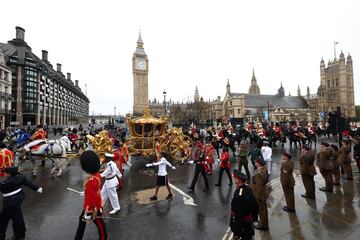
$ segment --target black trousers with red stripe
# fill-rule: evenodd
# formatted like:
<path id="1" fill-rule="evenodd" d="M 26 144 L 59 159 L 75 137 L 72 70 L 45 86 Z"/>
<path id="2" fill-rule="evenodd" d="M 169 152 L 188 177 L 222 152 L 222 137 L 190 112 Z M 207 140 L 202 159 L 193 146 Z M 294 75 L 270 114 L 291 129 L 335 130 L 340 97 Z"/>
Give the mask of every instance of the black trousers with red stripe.
<path id="1" fill-rule="evenodd" d="M 100 218 L 96 218 L 93 221 L 96 226 L 98 230 L 99 236 L 99 240 L 107 240 L 107 233 L 104 221 Z M 76 240 L 82 240 L 85 230 L 87 221 L 83 221 L 84 212 L 83 210 L 79 218 L 79 223 L 76 234 L 75 239 Z M 97 216 L 100 217 L 102 217 L 102 213 L 98 212 Z"/>

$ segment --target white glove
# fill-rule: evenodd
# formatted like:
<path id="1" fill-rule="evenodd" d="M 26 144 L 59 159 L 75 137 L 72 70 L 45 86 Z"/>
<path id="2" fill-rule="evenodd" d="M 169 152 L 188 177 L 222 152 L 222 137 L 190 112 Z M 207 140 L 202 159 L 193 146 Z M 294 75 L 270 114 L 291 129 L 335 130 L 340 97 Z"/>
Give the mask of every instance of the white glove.
<path id="1" fill-rule="evenodd" d="M 43 191 L 43 189 L 41 187 L 36 191 L 41 194 Z"/>
<path id="2" fill-rule="evenodd" d="M 193 164 L 195 162 L 192 160 L 187 162 L 190 164 Z"/>
<path id="3" fill-rule="evenodd" d="M 82 191 L 79 193 L 80 197 L 83 197 L 84 195 L 84 191 Z"/>
<path id="4" fill-rule="evenodd" d="M 170 167 L 174 170 L 176 170 L 176 167 L 174 166 Z"/>
<path id="5" fill-rule="evenodd" d="M 83 217 L 84 221 L 88 221 L 91 220 L 91 215 L 84 215 Z"/>
<path id="6" fill-rule="evenodd" d="M 222 162 L 220 160 L 220 159 L 217 159 L 218 163 Z"/>
<path id="7" fill-rule="evenodd" d="M 153 165 L 149 163 L 144 166 L 148 167 L 151 167 Z"/>
<path id="8" fill-rule="evenodd" d="M 206 159 L 207 160 L 210 158 L 207 156 Z"/>

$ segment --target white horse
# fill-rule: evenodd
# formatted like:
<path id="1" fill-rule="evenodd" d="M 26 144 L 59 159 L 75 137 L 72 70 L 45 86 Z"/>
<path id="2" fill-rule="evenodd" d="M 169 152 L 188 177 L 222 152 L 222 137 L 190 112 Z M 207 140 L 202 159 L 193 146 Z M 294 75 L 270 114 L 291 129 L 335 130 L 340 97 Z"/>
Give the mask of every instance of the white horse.
<path id="1" fill-rule="evenodd" d="M 47 140 L 49 141 L 44 140 L 41 145 L 37 145 L 30 150 L 30 158 L 26 158 L 28 157 L 25 151 L 21 150 L 19 155 L 17 155 L 17 159 L 14 160 L 18 163 L 20 171 L 23 169 L 23 164 L 26 159 L 31 160 L 33 169 L 32 171 L 32 175 L 35 176 L 37 175 L 37 166 L 33 157 L 37 158 L 41 160 L 45 160 L 50 159 L 53 163 L 53 167 L 51 171 L 51 175 L 54 175 L 57 170 L 58 170 L 57 176 L 61 176 L 64 171 L 65 171 L 68 164 L 67 157 L 67 151 L 71 151 L 71 142 L 65 135 L 59 139 L 55 140 Z"/>

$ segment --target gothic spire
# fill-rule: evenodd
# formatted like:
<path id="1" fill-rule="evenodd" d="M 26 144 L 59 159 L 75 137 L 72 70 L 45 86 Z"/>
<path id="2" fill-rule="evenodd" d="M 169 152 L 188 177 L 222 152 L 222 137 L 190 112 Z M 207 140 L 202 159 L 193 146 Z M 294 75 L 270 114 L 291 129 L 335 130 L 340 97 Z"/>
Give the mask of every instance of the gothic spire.
<path id="1" fill-rule="evenodd" d="M 230 93 L 230 86 L 229 79 L 227 79 L 227 83 L 226 88 L 228 93 Z"/>
<path id="2" fill-rule="evenodd" d="M 135 53 L 136 54 L 142 55 L 146 55 L 146 53 L 145 53 L 143 45 L 144 45 L 141 34 L 140 30 L 139 33 L 139 34 L 137 42 L 137 47 Z"/>
<path id="3" fill-rule="evenodd" d="M 139 36 L 137 42 L 138 43 L 144 44 L 143 43 L 142 36 L 141 35 L 141 31 L 139 31 Z"/>
<path id="4" fill-rule="evenodd" d="M 254 69 L 253 67 L 252 78 L 251 80 L 252 84 L 256 84 L 256 79 Z"/>

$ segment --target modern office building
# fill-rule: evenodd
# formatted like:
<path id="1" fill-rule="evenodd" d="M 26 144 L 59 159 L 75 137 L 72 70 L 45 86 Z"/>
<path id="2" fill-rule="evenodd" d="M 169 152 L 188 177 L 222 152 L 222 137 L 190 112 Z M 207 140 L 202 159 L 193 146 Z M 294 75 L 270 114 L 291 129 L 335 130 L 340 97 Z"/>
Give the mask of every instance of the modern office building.
<path id="1" fill-rule="evenodd" d="M 12 93 L 13 101 L 11 102 L 10 115 L 11 123 L 22 126 L 42 124 L 47 125 L 57 125 L 84 124 L 88 122 L 89 108 L 89 100 L 79 86 L 79 80 L 72 81 L 71 77 L 71 73 L 64 74 L 61 69 L 62 65 L 58 62 L 55 70 L 49 60 L 47 50 L 42 50 L 42 57 L 40 58 L 33 53 L 31 48 L 25 41 L 25 30 L 20 27 L 16 27 L 16 37 L 6 43 L 0 43 L 0 51 L 4 54 L 6 64 L 11 71 L 12 75 Z"/>

